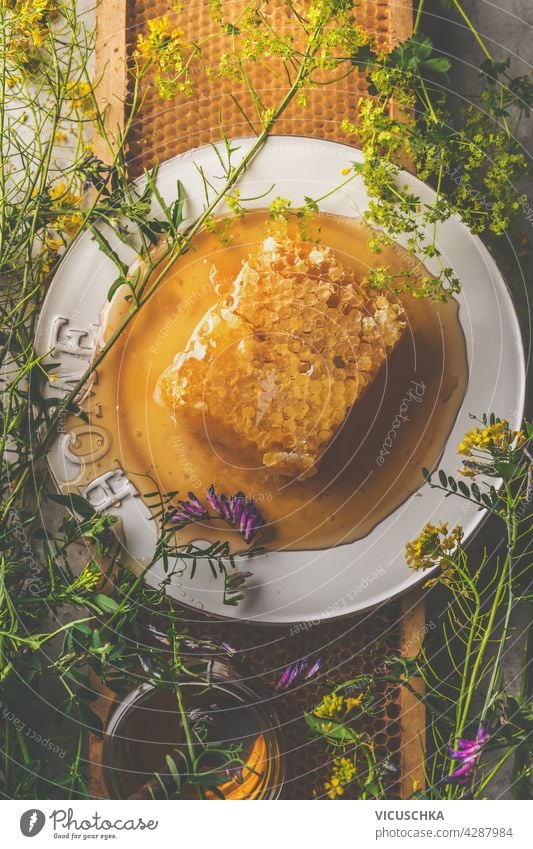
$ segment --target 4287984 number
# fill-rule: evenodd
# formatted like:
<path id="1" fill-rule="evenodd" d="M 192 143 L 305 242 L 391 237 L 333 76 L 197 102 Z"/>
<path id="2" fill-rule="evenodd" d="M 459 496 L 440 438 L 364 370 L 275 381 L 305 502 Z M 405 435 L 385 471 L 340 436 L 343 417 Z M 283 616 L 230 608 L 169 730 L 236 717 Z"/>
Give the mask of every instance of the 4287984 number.
<path id="1" fill-rule="evenodd" d="M 472 826 L 461 829 L 461 838 L 482 838 L 513 838 L 513 829 L 510 827 L 498 827 L 494 826 L 482 827 L 476 827 Z"/>

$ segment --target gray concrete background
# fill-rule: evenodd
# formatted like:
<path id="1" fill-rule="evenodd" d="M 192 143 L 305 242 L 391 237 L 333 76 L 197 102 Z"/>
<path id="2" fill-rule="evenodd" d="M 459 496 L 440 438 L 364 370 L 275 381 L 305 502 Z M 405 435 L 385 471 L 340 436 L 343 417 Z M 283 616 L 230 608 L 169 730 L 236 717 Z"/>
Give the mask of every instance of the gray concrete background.
<path id="1" fill-rule="evenodd" d="M 472 22 L 485 41 L 491 53 L 498 59 L 509 57 L 511 75 L 516 76 L 531 72 L 533 65 L 533 0 L 507 0 L 499 3 L 486 0 L 465 0 L 464 5 Z M 475 43 L 468 29 L 454 10 L 447 8 L 438 0 L 430 0 L 424 19 L 422 29 L 430 35 L 437 50 L 448 56 L 453 64 L 449 79 L 454 115 L 458 117 L 462 105 L 470 102 L 477 103 L 481 84 L 478 67 L 483 59 L 482 51 Z M 529 355 L 531 313 L 526 292 L 530 292 L 533 269 L 532 247 L 533 233 L 531 223 L 520 219 L 507 238 L 489 240 L 489 246 L 503 270 L 513 295 L 521 321 L 526 351 Z M 524 607 L 517 610 L 512 623 L 512 633 L 502 666 L 505 684 L 511 692 L 519 692 L 525 660 L 525 634 L 530 622 L 530 611 Z M 486 522 L 469 547 L 473 560 L 480 558 L 484 548 L 494 557 L 504 548 L 499 524 Z M 511 765 L 499 774 L 488 789 L 488 798 L 513 798 Z M 533 115 L 522 124 L 519 137 L 528 158 L 533 160 Z M 428 596 L 427 613 L 429 621 L 442 614 L 444 595 L 437 592 Z M 533 195 L 533 183 L 530 177 L 524 175 L 516 189 L 531 199 Z M 514 249 L 519 241 L 522 247 L 518 256 Z M 528 414 L 531 419 L 532 410 L 530 393 Z"/>

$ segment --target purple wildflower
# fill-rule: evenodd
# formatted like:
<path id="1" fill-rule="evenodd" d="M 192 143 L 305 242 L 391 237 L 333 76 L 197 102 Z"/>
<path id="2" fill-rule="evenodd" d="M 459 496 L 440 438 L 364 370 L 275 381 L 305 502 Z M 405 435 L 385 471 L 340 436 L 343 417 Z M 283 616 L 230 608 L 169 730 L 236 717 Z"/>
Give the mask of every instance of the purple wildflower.
<path id="1" fill-rule="evenodd" d="M 153 625 L 149 624 L 148 629 L 156 640 L 161 643 L 168 646 L 171 644 L 167 636 L 162 632 L 157 629 Z"/>
<path id="2" fill-rule="evenodd" d="M 449 746 L 449 753 L 451 758 L 459 762 L 459 764 L 450 776 L 449 781 L 455 781 L 460 784 L 468 784 L 475 766 L 479 758 L 481 751 L 490 738 L 490 734 L 487 723 L 482 723 L 477 732 L 476 736 L 472 741 L 461 737 L 458 741 L 456 750 Z"/>
<path id="3" fill-rule="evenodd" d="M 80 164 L 80 170 L 84 175 L 83 190 L 88 190 L 91 186 L 99 190 L 105 189 L 105 194 L 109 196 L 111 187 L 106 185 L 111 179 L 111 186 L 118 173 L 114 166 L 107 165 L 101 160 L 94 155 L 90 155 Z"/>
<path id="4" fill-rule="evenodd" d="M 246 499 L 244 493 L 240 492 L 228 497 L 224 493 L 217 494 L 212 484 L 207 491 L 207 501 L 218 516 L 240 532 L 245 542 L 249 543 L 266 522 L 255 506 L 252 499 Z"/>
<path id="5" fill-rule="evenodd" d="M 242 586 L 249 577 L 252 577 L 253 573 L 249 571 L 237 571 L 230 574 L 226 577 L 226 588 L 228 592 L 233 593 L 240 587 Z"/>
<path id="6" fill-rule="evenodd" d="M 207 641 L 202 641 L 194 639 L 183 639 L 182 644 L 187 650 L 194 652 L 209 653 L 215 652 L 217 648 L 215 644 L 211 642 Z"/>
<path id="7" fill-rule="evenodd" d="M 237 766 L 231 767 L 227 767 L 224 772 L 226 777 L 228 781 L 234 780 L 238 785 L 242 785 L 244 780 L 243 771 L 242 765 L 238 764 Z"/>
<path id="8" fill-rule="evenodd" d="M 220 503 L 213 485 L 211 485 L 208 489 L 206 494 L 208 502 L 217 515 L 223 518 L 223 515 Z"/>
<path id="9" fill-rule="evenodd" d="M 201 503 L 194 493 L 190 492 L 188 494 L 189 501 L 178 501 L 179 505 L 172 514 L 170 520 L 175 523 L 179 523 L 191 521 L 197 521 L 208 518 L 209 514 L 205 507 Z"/>
<path id="10" fill-rule="evenodd" d="M 220 647 L 226 654 L 230 656 L 234 656 L 237 652 L 237 650 L 227 642 L 222 642 Z"/>
<path id="11" fill-rule="evenodd" d="M 242 491 L 228 497 L 223 493 L 217 494 L 214 486 L 210 485 L 205 496 L 216 517 L 221 519 L 234 528 L 242 535 L 246 543 L 250 543 L 261 527 L 265 524 L 265 520 L 255 506 L 252 499 L 246 499 Z M 178 505 L 170 515 L 169 520 L 177 524 L 199 521 L 210 518 L 209 512 L 193 492 L 188 492 L 188 501 L 179 501 Z"/>
<path id="12" fill-rule="evenodd" d="M 312 664 L 310 658 L 306 656 L 287 667 L 281 675 L 276 686 L 275 691 L 288 690 L 303 674 L 306 680 L 314 676 L 320 670 L 322 663 L 321 657 Z"/>
<path id="13" fill-rule="evenodd" d="M 306 670 L 305 678 L 308 679 L 312 678 L 319 670 L 322 664 L 322 659 L 318 658 L 311 667 L 307 672 Z"/>
<path id="14" fill-rule="evenodd" d="M 240 517 L 239 528 L 244 537 L 244 541 L 248 543 L 256 534 L 265 523 L 264 519 L 255 506 L 252 500 L 248 500 L 244 505 Z"/>

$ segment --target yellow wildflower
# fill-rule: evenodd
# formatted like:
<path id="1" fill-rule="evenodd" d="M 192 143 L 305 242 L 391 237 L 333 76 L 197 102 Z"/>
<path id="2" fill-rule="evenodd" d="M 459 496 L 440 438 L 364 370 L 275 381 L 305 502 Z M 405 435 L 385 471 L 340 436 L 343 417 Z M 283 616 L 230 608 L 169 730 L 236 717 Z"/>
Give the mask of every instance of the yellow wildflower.
<path id="1" fill-rule="evenodd" d="M 67 135 L 65 132 L 61 131 L 56 131 L 55 135 L 54 136 L 54 141 L 59 144 L 65 142 L 67 139 Z"/>
<path id="2" fill-rule="evenodd" d="M 356 773 L 356 765 L 346 757 L 334 758 L 332 774 L 329 781 L 325 782 L 324 787 L 330 799 L 334 799 L 344 794 L 344 789 L 353 779 Z"/>
<path id="3" fill-rule="evenodd" d="M 244 210 L 241 204 L 241 194 L 239 189 L 234 189 L 234 191 L 226 196 L 225 200 L 228 207 L 233 214 L 237 217 L 242 217 L 244 214 Z"/>
<path id="4" fill-rule="evenodd" d="M 83 215 L 79 214 L 72 214 L 70 215 L 65 215 L 59 216 L 53 220 L 52 225 L 57 232 L 65 232 L 70 237 L 76 235 L 83 225 L 84 221 Z"/>
<path id="5" fill-rule="evenodd" d="M 427 523 L 417 538 L 406 544 L 406 560 L 412 570 L 423 570 L 438 566 L 447 565 L 448 558 L 460 543 L 463 536 L 463 529 L 458 525 L 449 533 L 447 523 L 442 522 L 437 525 Z"/>
<path id="6" fill-rule="evenodd" d="M 526 438 L 522 430 L 516 431 L 511 430 L 507 420 L 503 419 L 483 428 L 476 428 L 467 432 L 464 437 L 458 448 L 458 453 L 468 457 L 475 450 L 500 453 L 505 452 L 511 448 L 517 448 L 524 444 Z"/>
<path id="7" fill-rule="evenodd" d="M 276 197 L 270 204 L 268 208 L 269 216 L 272 218 L 284 218 L 288 213 L 291 207 L 291 201 L 288 199 L 280 197 Z"/>
<path id="8" fill-rule="evenodd" d="M 8 44 L 7 57 L 20 65 L 31 66 L 36 60 L 38 51 L 45 42 L 50 30 L 50 23 L 57 15 L 57 10 L 55 0 L 17 0 L 11 4 L 13 15 L 10 22 L 13 34 Z"/>
<path id="9" fill-rule="evenodd" d="M 198 50 L 194 45 L 188 44 L 184 39 L 184 32 L 172 26 L 167 16 L 148 21 L 148 28 L 147 32 L 138 36 L 135 57 L 143 61 L 147 67 L 153 66 L 155 70 L 154 82 L 161 96 L 166 99 L 170 99 L 177 92 L 188 95 L 192 94 L 192 85 L 189 68 L 191 56 Z"/>
<path id="10" fill-rule="evenodd" d="M 340 695 L 336 693 L 331 693 L 324 696 L 321 703 L 315 708 L 314 712 L 317 717 L 321 717 L 336 718 L 342 716 L 346 711 L 344 698 Z"/>
<path id="11" fill-rule="evenodd" d="M 356 707 L 360 707 L 363 697 L 362 693 L 356 697 L 353 697 L 345 698 L 346 713 Z"/>
<path id="12" fill-rule="evenodd" d="M 63 246 L 63 242 L 61 239 L 50 237 L 45 237 L 45 247 L 49 253 L 56 254 Z"/>
<path id="13" fill-rule="evenodd" d="M 95 118 L 95 107 L 93 95 L 93 89 L 90 82 L 78 81 L 69 83 L 67 91 L 74 109 L 81 111 L 84 116 L 91 120 Z"/>
<path id="14" fill-rule="evenodd" d="M 50 187 L 48 192 L 51 199 L 56 202 L 55 207 L 62 209 L 69 209 L 73 207 L 79 207 L 82 199 L 79 195 L 75 194 L 69 190 L 63 182 L 59 182 L 54 186 Z"/>
<path id="15" fill-rule="evenodd" d="M 81 205 L 82 197 L 74 193 L 66 186 L 64 182 L 60 182 L 55 185 L 50 187 L 48 191 L 50 197 L 53 202 L 52 210 L 57 214 L 50 220 L 50 226 L 58 233 L 65 233 L 70 237 L 74 236 L 82 226 L 84 221 L 84 217 L 81 213 L 76 211 Z"/>
<path id="16" fill-rule="evenodd" d="M 262 122 L 264 127 L 266 127 L 273 121 L 275 114 L 275 110 L 272 108 L 268 108 L 263 110 L 262 117 Z"/>
<path id="17" fill-rule="evenodd" d="M 66 191 L 66 187 L 64 183 L 61 182 L 49 188 L 49 195 L 52 200 L 57 200 L 63 196 Z"/>

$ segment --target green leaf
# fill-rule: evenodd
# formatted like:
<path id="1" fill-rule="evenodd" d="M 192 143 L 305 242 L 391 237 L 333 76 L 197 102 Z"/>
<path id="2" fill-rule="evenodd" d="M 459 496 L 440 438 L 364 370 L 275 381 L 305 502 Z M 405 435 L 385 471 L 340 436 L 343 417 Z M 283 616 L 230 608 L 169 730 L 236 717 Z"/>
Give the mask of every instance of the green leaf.
<path id="1" fill-rule="evenodd" d="M 225 797 L 223 793 L 219 788 L 218 786 L 212 786 L 210 789 L 212 793 L 216 796 L 221 800 L 225 800 Z"/>
<path id="2" fill-rule="evenodd" d="M 468 486 L 462 481 L 459 481 L 458 484 L 459 491 L 466 497 L 470 498 L 470 490 Z"/>
<path id="3" fill-rule="evenodd" d="M 452 476 L 448 476 L 448 485 L 450 489 L 454 492 L 457 492 L 458 486 L 458 484 Z"/>
<path id="4" fill-rule="evenodd" d="M 124 278 L 128 273 L 128 265 L 120 259 L 119 255 L 111 246 L 105 236 L 93 225 L 89 224 L 89 227 L 94 238 L 102 252 L 109 258 L 110 258 L 121 273 Z"/>
<path id="5" fill-rule="evenodd" d="M 101 719 L 88 705 L 81 701 L 78 705 L 78 709 L 80 716 L 93 734 L 99 737 L 103 737 L 103 724 Z"/>
<path id="6" fill-rule="evenodd" d="M 176 784 L 179 791 L 181 785 L 181 776 L 176 764 L 172 757 L 167 754 L 165 759 L 170 773 Z"/>
<path id="7" fill-rule="evenodd" d="M 179 179 L 177 182 L 177 198 L 171 206 L 171 216 L 173 224 L 176 230 L 183 221 L 183 211 L 186 195 L 184 187 Z"/>
<path id="8" fill-rule="evenodd" d="M 357 735 L 352 729 L 345 725 L 338 723 L 331 719 L 319 717 L 312 713 L 308 713 L 304 712 L 304 717 L 307 724 L 311 731 L 318 736 L 325 737 L 341 742 L 352 742 L 357 739 Z"/>
<path id="9" fill-rule="evenodd" d="M 439 478 L 440 483 L 442 487 L 447 488 L 448 482 L 447 476 L 445 472 L 443 470 L 439 470 L 438 476 Z"/>
<path id="10" fill-rule="evenodd" d="M 390 53 L 387 62 L 389 66 L 403 70 L 417 76 L 431 75 L 445 78 L 451 66 L 450 60 L 445 56 L 433 56 L 433 45 L 428 35 L 416 34 L 400 44 Z"/>
<path id="11" fill-rule="evenodd" d="M 93 596 L 93 601 L 99 608 L 102 612 L 109 613 L 113 613 L 119 610 L 119 606 L 117 602 L 112 598 L 101 593 L 98 593 Z"/>
<path id="12" fill-rule="evenodd" d="M 510 462 L 502 461 L 494 461 L 494 468 L 500 477 L 506 482 L 512 481 L 515 476 L 520 472 L 520 468 L 515 464 Z"/>
<path id="13" fill-rule="evenodd" d="M 488 58 L 483 61 L 480 66 L 481 76 L 487 76 L 491 78 L 496 78 L 507 70 L 510 64 L 510 60 L 508 56 L 507 58 L 500 60 L 488 59 Z"/>
<path id="14" fill-rule="evenodd" d="M 350 59 L 351 64 L 361 70 L 366 70 L 368 67 L 376 64 L 376 56 L 370 44 L 366 44 L 359 47 L 356 53 L 351 56 Z"/>
<path id="15" fill-rule="evenodd" d="M 92 630 L 88 624 L 84 622 L 79 622 L 72 626 L 72 630 L 78 631 L 88 636 L 92 635 Z"/>
<path id="16" fill-rule="evenodd" d="M 111 284 L 107 294 L 107 299 L 109 303 L 117 291 L 122 285 L 127 285 L 124 277 L 120 276 Z"/>
<path id="17" fill-rule="evenodd" d="M 96 511 L 89 501 L 78 494 L 74 493 L 70 493 L 66 495 L 62 495 L 54 493 L 49 493 L 47 497 L 50 500 L 63 506 L 65 506 L 77 513 L 84 518 L 91 518 L 96 515 Z"/>

